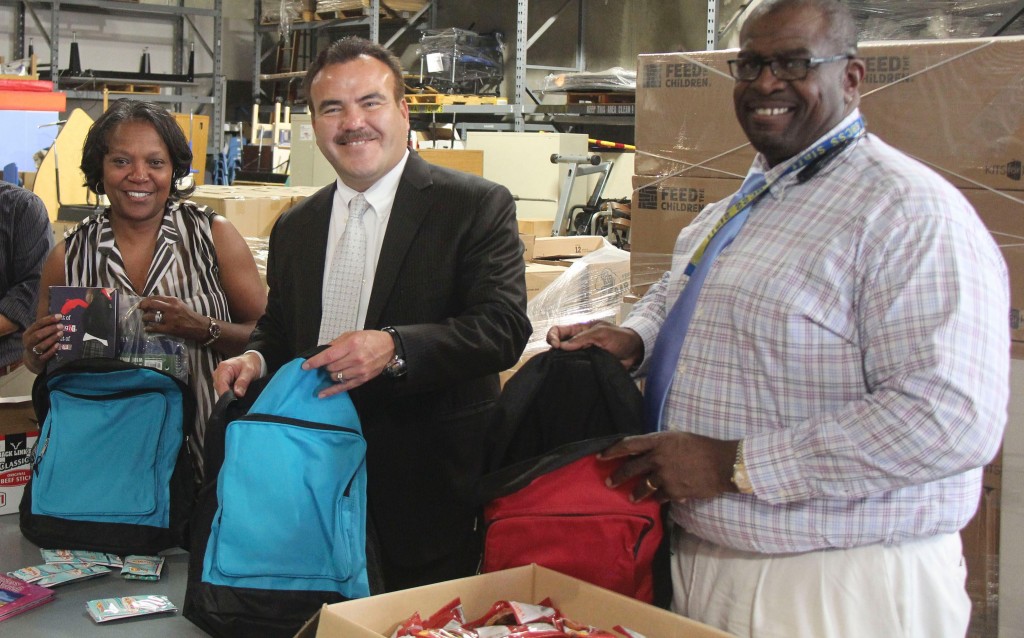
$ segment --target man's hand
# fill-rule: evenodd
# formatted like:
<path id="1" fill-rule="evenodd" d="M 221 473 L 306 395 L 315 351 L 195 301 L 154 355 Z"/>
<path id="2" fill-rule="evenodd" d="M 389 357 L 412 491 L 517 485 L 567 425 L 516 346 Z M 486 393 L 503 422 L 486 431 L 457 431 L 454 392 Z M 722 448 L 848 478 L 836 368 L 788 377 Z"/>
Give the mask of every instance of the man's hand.
<path id="1" fill-rule="evenodd" d="M 642 360 L 644 353 L 644 344 L 639 335 L 632 329 L 618 327 L 606 321 L 594 321 L 596 322 L 551 327 L 546 336 L 547 342 L 552 348 L 570 351 L 596 346 L 606 350 L 622 362 L 628 370 Z"/>
<path id="2" fill-rule="evenodd" d="M 731 479 L 738 441 L 722 441 L 694 434 L 679 432 L 659 432 L 651 434 L 624 438 L 599 454 L 601 460 L 626 459 L 609 477 L 609 487 L 616 487 L 635 476 L 644 477 L 637 484 L 631 496 L 634 501 L 653 496 L 661 501 L 683 501 L 690 498 L 711 498 L 723 493 L 737 491 Z"/>
<path id="3" fill-rule="evenodd" d="M 224 360 L 218 366 L 214 372 L 213 377 L 215 394 L 219 397 L 230 388 L 238 398 L 244 396 L 250 384 L 253 380 L 261 377 L 263 365 L 259 355 L 250 352 Z"/>
<path id="4" fill-rule="evenodd" d="M 319 394 L 319 398 L 324 398 L 356 388 L 378 376 L 395 355 L 394 339 L 387 332 L 372 330 L 363 330 L 343 333 L 331 342 L 330 346 L 304 362 L 303 369 L 323 368 L 329 373 L 334 384 Z"/>

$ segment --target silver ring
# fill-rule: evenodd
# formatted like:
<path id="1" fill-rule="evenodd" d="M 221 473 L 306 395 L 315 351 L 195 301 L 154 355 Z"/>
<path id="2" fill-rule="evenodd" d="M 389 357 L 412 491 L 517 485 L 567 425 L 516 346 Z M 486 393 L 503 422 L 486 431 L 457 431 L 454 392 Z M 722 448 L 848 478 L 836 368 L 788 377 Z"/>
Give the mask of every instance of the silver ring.
<path id="1" fill-rule="evenodd" d="M 33 346 L 32 346 L 31 350 L 36 356 L 40 356 L 44 353 L 38 350 L 38 344 Z"/>
<path id="2" fill-rule="evenodd" d="M 344 377 L 343 372 L 340 371 L 336 372 L 334 376 L 337 382 L 340 383 L 344 382 Z"/>
<path id="3" fill-rule="evenodd" d="M 658 491 L 659 488 L 651 481 L 651 477 L 648 475 L 645 479 L 644 483 L 651 493 Z"/>
<path id="4" fill-rule="evenodd" d="M 161 310 L 157 310 L 154 315 L 154 319 L 153 322 L 157 324 L 159 324 L 163 322 L 163 313 Z"/>

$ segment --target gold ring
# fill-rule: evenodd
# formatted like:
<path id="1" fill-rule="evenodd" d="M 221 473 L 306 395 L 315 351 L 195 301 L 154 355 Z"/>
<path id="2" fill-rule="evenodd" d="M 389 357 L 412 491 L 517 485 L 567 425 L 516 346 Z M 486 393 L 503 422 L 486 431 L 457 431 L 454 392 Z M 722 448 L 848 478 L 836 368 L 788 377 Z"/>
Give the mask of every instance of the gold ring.
<path id="1" fill-rule="evenodd" d="M 339 371 L 335 374 L 335 378 L 338 383 L 342 383 L 344 381 L 344 377 L 343 372 Z"/>
<path id="2" fill-rule="evenodd" d="M 644 483 L 651 492 L 655 492 L 659 489 L 651 480 L 650 474 L 645 479 Z"/>

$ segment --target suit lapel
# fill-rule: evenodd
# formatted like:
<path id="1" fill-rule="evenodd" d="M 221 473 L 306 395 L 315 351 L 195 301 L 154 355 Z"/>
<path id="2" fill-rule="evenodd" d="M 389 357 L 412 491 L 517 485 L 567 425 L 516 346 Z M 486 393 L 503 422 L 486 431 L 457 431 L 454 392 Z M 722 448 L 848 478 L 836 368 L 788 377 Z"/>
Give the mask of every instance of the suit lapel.
<path id="1" fill-rule="evenodd" d="M 429 211 L 430 203 L 423 192 L 432 184 L 428 163 L 412 150 L 400 181 L 382 245 L 364 326 L 377 326 L 384 308 L 395 286 L 399 272 L 420 226 Z"/>
<path id="2" fill-rule="evenodd" d="M 297 217 L 298 227 L 296 232 L 289 234 L 300 242 L 292 253 L 299 258 L 289 260 L 297 275 L 289 280 L 296 283 L 294 292 L 301 295 L 301 305 L 305 310 L 297 315 L 302 325 L 298 327 L 297 334 L 306 336 L 299 342 L 307 342 L 311 338 L 313 345 L 317 342 L 322 311 L 322 290 L 329 228 L 336 184 L 332 184 L 318 191 L 303 203 L 308 213 Z"/>

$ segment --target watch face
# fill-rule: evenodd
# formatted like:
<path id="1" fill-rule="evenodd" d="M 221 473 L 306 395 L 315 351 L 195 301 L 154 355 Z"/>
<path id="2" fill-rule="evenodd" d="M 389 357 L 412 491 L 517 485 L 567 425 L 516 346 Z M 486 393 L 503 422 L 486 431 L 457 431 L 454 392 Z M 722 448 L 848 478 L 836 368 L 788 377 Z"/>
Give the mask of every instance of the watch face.
<path id="1" fill-rule="evenodd" d="M 400 377 L 406 373 L 406 364 L 405 360 L 396 356 L 395 358 L 386 365 L 383 371 L 384 375 L 390 378 Z"/>
<path id="2" fill-rule="evenodd" d="M 221 332 L 221 327 L 218 323 L 211 321 L 209 328 L 209 332 L 210 336 L 215 338 L 220 336 Z"/>

